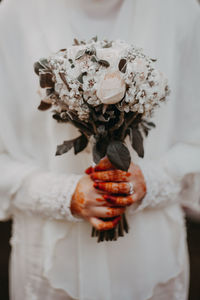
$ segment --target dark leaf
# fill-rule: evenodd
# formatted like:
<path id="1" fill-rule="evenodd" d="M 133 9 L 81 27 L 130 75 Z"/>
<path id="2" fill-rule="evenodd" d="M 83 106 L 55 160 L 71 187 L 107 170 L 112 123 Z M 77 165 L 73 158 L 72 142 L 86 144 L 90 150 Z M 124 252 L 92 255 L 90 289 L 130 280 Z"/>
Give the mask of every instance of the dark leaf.
<path id="1" fill-rule="evenodd" d="M 77 79 L 79 82 L 83 84 L 83 76 L 88 75 L 86 74 L 88 73 L 84 72 L 80 74 Z"/>
<path id="2" fill-rule="evenodd" d="M 130 153 L 127 147 L 120 141 L 114 141 L 110 143 L 107 148 L 107 156 L 110 161 L 116 168 L 126 171 L 128 170 L 131 162 L 131 158 Z"/>
<path id="3" fill-rule="evenodd" d="M 61 155 L 67 152 L 72 148 L 74 144 L 74 140 L 70 140 L 68 141 L 64 141 L 63 144 L 57 146 L 56 156 Z"/>
<path id="4" fill-rule="evenodd" d="M 97 127 L 97 133 L 100 135 L 105 135 L 106 131 L 105 129 L 105 125 L 101 125 Z"/>
<path id="5" fill-rule="evenodd" d="M 149 122 L 145 120 L 142 121 L 145 123 L 150 127 L 151 127 L 155 128 L 156 126 L 153 122 Z"/>
<path id="6" fill-rule="evenodd" d="M 158 59 L 153 59 L 152 57 L 151 61 L 154 62 L 158 61 L 156 60 Z"/>
<path id="7" fill-rule="evenodd" d="M 147 127 L 142 123 L 141 124 L 141 128 L 146 137 L 148 136 L 149 132 L 149 128 Z"/>
<path id="8" fill-rule="evenodd" d="M 46 95 L 49 96 L 53 93 L 54 93 L 54 88 L 48 88 L 50 89 L 46 89 Z"/>
<path id="9" fill-rule="evenodd" d="M 110 116 L 106 116 L 100 115 L 98 118 L 99 121 L 104 122 L 109 122 L 110 120 Z"/>
<path id="10" fill-rule="evenodd" d="M 41 88 L 53 88 L 55 84 L 54 85 L 53 78 L 53 74 L 50 72 L 43 72 L 45 73 L 41 73 L 39 74 L 40 80 L 40 84 Z"/>
<path id="11" fill-rule="evenodd" d="M 79 41 L 75 38 L 74 39 L 74 45 L 77 45 L 75 46 L 80 45 Z"/>
<path id="12" fill-rule="evenodd" d="M 67 118 L 63 119 L 60 115 L 60 113 L 56 112 L 52 115 L 53 119 L 54 119 L 58 122 L 64 122 L 66 123 L 70 120 Z"/>
<path id="13" fill-rule="evenodd" d="M 65 73 L 61 72 L 59 72 L 60 78 L 61 78 L 63 82 L 66 86 L 69 92 L 70 90 L 71 92 L 71 88 L 68 83 L 65 76 Z"/>
<path id="14" fill-rule="evenodd" d="M 124 73 L 126 72 L 126 66 L 127 60 L 124 58 L 122 58 L 119 63 L 118 67 L 121 72 Z"/>
<path id="15" fill-rule="evenodd" d="M 62 49 L 59 51 L 63 52 L 67 50 L 66 48 Z"/>
<path id="16" fill-rule="evenodd" d="M 95 55 L 94 54 L 91 58 L 92 63 L 93 62 L 97 62 L 98 61 Z"/>
<path id="17" fill-rule="evenodd" d="M 130 131 L 129 132 L 131 143 L 132 146 L 135 151 L 137 152 L 138 156 L 143 158 L 144 156 L 144 155 L 143 138 L 139 130 L 135 128 L 129 128 Z"/>
<path id="18" fill-rule="evenodd" d="M 98 63 L 103 66 L 105 67 L 109 67 L 110 65 L 108 61 L 101 59 L 97 61 L 99 62 Z"/>
<path id="19" fill-rule="evenodd" d="M 73 61 L 70 57 L 68 60 L 72 65 Z"/>
<path id="20" fill-rule="evenodd" d="M 112 40 L 111 42 L 107 42 L 103 47 L 104 48 L 108 48 L 112 47 Z"/>
<path id="21" fill-rule="evenodd" d="M 44 69 L 43 65 L 42 67 L 41 64 L 39 62 L 35 62 L 34 65 L 34 70 L 37 75 L 39 75 L 39 73 L 41 69 Z"/>
<path id="22" fill-rule="evenodd" d="M 48 102 L 41 101 L 40 105 L 38 107 L 39 110 L 44 111 L 49 109 L 50 107 L 51 109 L 52 104 L 50 103 L 46 103 Z"/>
<path id="23" fill-rule="evenodd" d="M 37 75 L 39 75 L 40 70 L 48 69 L 49 65 L 48 67 L 48 63 L 47 59 L 43 58 L 44 59 L 41 59 L 38 61 L 34 63 L 34 70 Z"/>
<path id="24" fill-rule="evenodd" d="M 100 139 L 100 140 L 95 143 L 97 144 L 94 144 L 93 149 L 93 160 L 97 165 L 101 159 L 106 155 L 107 145 L 107 141 L 104 139 Z"/>
<path id="25" fill-rule="evenodd" d="M 92 48 L 89 48 L 85 50 L 85 54 L 92 55 L 96 55 L 96 51 L 95 47 L 90 47 Z"/>
<path id="26" fill-rule="evenodd" d="M 85 54 L 85 49 L 82 49 L 78 51 L 75 58 L 77 60 L 84 56 Z"/>
<path id="27" fill-rule="evenodd" d="M 88 138 L 84 135 L 82 133 L 82 135 L 74 140 L 74 153 L 77 154 L 86 148 L 88 144 Z"/>

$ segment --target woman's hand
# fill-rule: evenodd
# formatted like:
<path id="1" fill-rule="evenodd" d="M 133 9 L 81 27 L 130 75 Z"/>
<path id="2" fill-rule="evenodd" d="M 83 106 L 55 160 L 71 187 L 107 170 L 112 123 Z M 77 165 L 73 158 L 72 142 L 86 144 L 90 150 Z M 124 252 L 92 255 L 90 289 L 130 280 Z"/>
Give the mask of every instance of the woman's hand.
<path id="1" fill-rule="evenodd" d="M 79 216 L 89 221 L 96 229 L 101 230 L 108 230 L 113 228 L 116 226 L 125 210 L 125 207 L 115 207 L 108 201 L 106 199 L 102 192 L 94 188 L 94 183 L 91 178 L 87 174 L 80 179 L 78 183 L 71 202 L 71 207 L 70 207 L 72 214 Z M 112 220 L 104 221 L 99 218 L 113 218 Z"/>
<path id="2" fill-rule="evenodd" d="M 121 206 L 128 206 L 132 204 L 142 200 L 146 193 L 146 186 L 145 182 L 144 177 L 140 168 L 135 164 L 131 163 L 129 170 L 127 172 L 119 170 L 112 166 L 112 165 L 107 158 L 103 158 L 98 165 L 94 168 L 89 168 L 86 172 L 90 175 L 91 179 L 95 181 L 94 186 L 97 190 L 102 191 L 107 194 L 103 196 L 105 200 L 109 201 L 112 205 Z"/>

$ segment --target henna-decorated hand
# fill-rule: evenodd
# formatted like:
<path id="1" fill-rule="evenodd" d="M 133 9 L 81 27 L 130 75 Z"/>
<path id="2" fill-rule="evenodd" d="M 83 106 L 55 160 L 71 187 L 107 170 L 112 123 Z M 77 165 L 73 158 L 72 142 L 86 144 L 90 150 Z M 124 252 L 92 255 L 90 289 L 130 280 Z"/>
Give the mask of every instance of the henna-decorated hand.
<path id="1" fill-rule="evenodd" d="M 97 190 L 100 190 L 107 194 L 103 196 L 105 200 L 109 201 L 114 206 L 128 206 L 132 204 L 142 200 L 146 193 L 146 186 L 145 182 L 144 177 L 140 168 L 135 164 L 131 163 L 129 170 L 127 172 L 116 169 L 109 161 L 107 158 L 103 158 L 98 165 L 94 168 L 90 168 L 86 170 L 86 173 L 90 175 L 91 178 L 95 181 L 94 186 Z"/>
<path id="2" fill-rule="evenodd" d="M 98 230 L 108 230 L 113 228 L 116 226 L 125 210 L 125 207 L 115 207 L 108 201 L 107 201 L 102 192 L 94 188 L 94 183 L 89 175 L 84 175 L 80 180 L 77 185 L 76 189 L 73 196 L 72 195 L 71 207 L 70 207 L 72 214 L 79 216 L 87 220 Z M 105 221 L 100 218 L 111 218 L 114 217 L 112 220 Z"/>

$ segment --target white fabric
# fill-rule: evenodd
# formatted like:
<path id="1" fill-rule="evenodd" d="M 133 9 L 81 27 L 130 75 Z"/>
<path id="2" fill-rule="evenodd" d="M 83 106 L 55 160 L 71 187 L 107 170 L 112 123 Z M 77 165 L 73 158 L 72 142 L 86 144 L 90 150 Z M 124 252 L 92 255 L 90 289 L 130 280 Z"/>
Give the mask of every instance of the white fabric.
<path id="1" fill-rule="evenodd" d="M 187 186 L 187 196 L 183 200 L 198 203 L 199 199 L 198 178 L 200 171 L 200 139 L 199 116 L 200 41 L 198 31 L 200 27 L 199 7 L 194 0 L 161 1 L 157 0 L 114 0 L 110 1 L 78 0 L 74 1 L 58 0 L 4 0 L 0 7 L 0 83 L 0 147 L 1 153 L 0 160 L 2 175 L 0 181 L 0 215 L 2 220 L 13 216 L 14 222 L 12 243 L 13 247 L 11 263 L 11 299 L 46 300 L 63 300 L 67 299 L 96 300 L 128 299 L 144 300 L 187 299 L 188 279 L 188 267 L 184 219 L 179 203 Z M 84 169 L 91 164 L 91 155 L 89 149 L 75 157 L 73 151 L 61 157 L 54 157 L 56 145 L 79 133 L 73 128 L 64 124 L 57 124 L 51 117 L 49 112 L 40 112 L 36 110 L 40 98 L 37 94 L 38 78 L 33 72 L 33 62 L 50 53 L 71 44 L 73 36 L 87 38 L 97 34 L 101 38 L 106 37 L 112 39 L 121 38 L 140 46 L 153 57 L 159 57 L 158 65 L 169 78 L 172 91 L 171 100 L 159 110 L 154 119 L 157 126 L 150 134 L 145 144 L 145 159 L 140 162 L 132 151 L 132 160 L 141 164 L 147 182 L 148 192 L 142 203 L 135 210 L 131 206 L 127 214 L 131 230 L 129 234 L 115 242 L 97 244 L 95 239 L 90 237 L 91 226 L 86 222 L 70 222 L 62 215 L 63 200 L 67 205 L 68 200 L 58 197 L 58 201 L 53 200 L 55 212 L 51 210 L 52 195 L 59 195 L 59 188 L 65 180 L 72 180 L 73 176 L 83 174 Z M 60 174 L 60 182 L 55 175 L 46 175 L 53 178 L 53 185 L 48 191 L 48 185 L 39 183 L 34 175 L 42 169 L 47 174 Z M 72 194 L 73 189 L 62 189 L 61 195 Z M 46 178 L 40 172 L 42 182 Z M 192 176 L 192 184 L 187 180 Z"/>
<path id="2" fill-rule="evenodd" d="M 52 219 L 62 219 L 75 222 L 83 220 L 75 217 L 71 214 L 70 205 L 72 196 L 76 186 L 82 175 L 77 175 L 73 174 L 69 175 L 61 174 L 57 173 L 37 171 L 32 174 L 23 182 L 22 186 L 17 193 L 14 202 L 15 207 L 28 213 L 34 213 L 39 214 Z"/>

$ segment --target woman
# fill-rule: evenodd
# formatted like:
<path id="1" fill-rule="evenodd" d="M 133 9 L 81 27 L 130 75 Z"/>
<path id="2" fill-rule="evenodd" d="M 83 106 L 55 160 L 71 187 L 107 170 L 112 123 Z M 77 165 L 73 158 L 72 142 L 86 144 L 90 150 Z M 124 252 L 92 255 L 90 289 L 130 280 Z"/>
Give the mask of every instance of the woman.
<path id="1" fill-rule="evenodd" d="M 200 152 L 199 104 L 198 99 L 200 95 L 199 82 L 200 41 L 197 31 L 199 27 L 199 5 L 194 1 L 184 0 L 170 1 L 150 0 L 75 1 L 33 0 L 4 0 L 0 7 L 1 64 L 0 115 L 0 162 L 2 175 L 0 181 L 0 215 L 2 220 L 13 218 L 12 252 L 10 270 L 10 289 L 11 299 L 33 299 L 64 300 L 68 299 L 95 300 L 125 299 L 148 300 L 187 299 L 188 285 L 188 261 L 183 213 L 180 207 L 181 200 L 198 201 L 199 194 Z M 33 62 L 40 58 L 71 44 L 74 37 L 89 38 L 97 34 L 99 38 L 124 39 L 142 47 L 153 57 L 159 57 L 159 66 L 169 78 L 172 91 L 171 100 L 155 116 L 156 129 L 150 133 L 145 146 L 146 152 L 144 161 L 139 160 L 133 152 L 132 160 L 139 170 L 139 180 L 133 179 L 134 184 L 139 181 L 146 185 L 147 193 L 138 193 L 138 205 L 127 207 L 126 212 L 131 229 L 129 234 L 115 242 L 97 244 L 90 236 L 91 224 L 87 221 L 89 215 L 77 210 L 77 196 L 84 171 L 91 163 L 91 155 L 89 149 L 75 157 L 71 152 L 62 157 L 54 157 L 55 146 L 65 139 L 72 137 L 76 133 L 75 129 L 59 124 L 52 120 L 49 114 L 40 113 L 36 109 L 39 98 L 36 92 L 38 84 L 37 79 L 32 70 Z M 85 188 L 90 196 L 96 190 L 88 183 Z M 131 178 L 136 174 L 133 169 Z"/>

